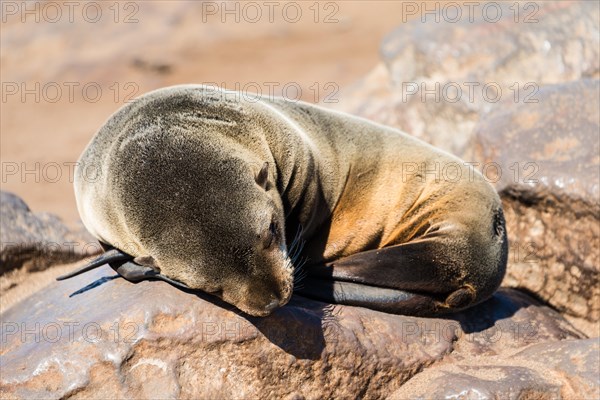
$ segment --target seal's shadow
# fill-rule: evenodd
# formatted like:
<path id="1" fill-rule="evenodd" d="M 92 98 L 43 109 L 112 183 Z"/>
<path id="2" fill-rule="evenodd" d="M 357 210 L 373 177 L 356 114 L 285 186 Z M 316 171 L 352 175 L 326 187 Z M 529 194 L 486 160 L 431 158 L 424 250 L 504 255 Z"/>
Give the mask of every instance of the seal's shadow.
<path id="1" fill-rule="evenodd" d="M 477 334 L 492 328 L 497 327 L 498 322 L 507 319 L 511 318 L 520 310 L 534 305 L 544 305 L 524 292 L 514 289 L 500 288 L 491 298 L 477 305 L 462 311 L 439 317 L 455 321 L 459 324 L 464 333 L 469 334 Z"/>
<path id="2" fill-rule="evenodd" d="M 77 290 L 69 295 L 70 298 L 79 295 L 104 284 L 105 283 L 121 277 L 120 275 L 116 274 L 117 275 L 109 276 L 105 276 L 100 278 L 85 286 L 84 287 Z"/>
<path id="3" fill-rule="evenodd" d="M 324 303 L 295 294 L 287 305 L 276 310 L 269 317 L 254 317 L 244 313 L 233 306 L 208 293 L 184 289 L 172 286 L 173 288 L 195 296 L 214 305 L 232 312 L 243 318 L 265 336 L 265 338 L 285 352 L 299 359 L 316 360 L 320 359 L 328 342 L 334 344 L 339 338 L 336 316 L 332 313 L 333 305 Z M 440 320 L 452 320 L 457 322 L 465 334 L 477 334 L 493 327 L 501 320 L 510 318 L 521 309 L 539 303 L 526 294 L 517 290 L 508 290 L 502 288 L 488 300 L 478 305 L 461 312 L 440 316 Z M 102 277 L 75 292 L 71 296 L 80 294 L 120 277 L 119 275 Z M 401 314 L 397 318 L 404 318 Z"/>
<path id="4" fill-rule="evenodd" d="M 338 330 L 336 315 L 332 314 L 333 305 L 322 303 L 296 294 L 289 304 L 275 311 L 271 316 L 264 318 L 251 317 L 240 313 L 268 339 L 284 351 L 300 359 L 316 360 L 322 358 L 322 352 L 328 343 L 334 343 L 342 337 L 337 336 Z M 492 329 L 502 329 L 501 322 L 514 316 L 520 309 L 529 307 L 537 303 L 526 294 L 515 290 L 500 289 L 489 299 L 478 305 L 461 312 L 435 317 L 421 317 L 424 319 L 447 321 L 452 320 L 459 324 L 464 334 L 477 334 Z M 407 317 L 402 315 L 397 315 L 398 319 Z"/>
<path id="5" fill-rule="evenodd" d="M 253 325 L 272 343 L 287 353 L 299 359 L 319 360 L 326 345 L 325 333 L 328 322 L 331 318 L 329 308 L 326 304 L 310 301 L 295 294 L 290 302 L 266 318 L 261 318 L 246 316 L 247 321 Z M 330 336 L 327 341 L 332 341 Z"/>
<path id="6" fill-rule="evenodd" d="M 188 290 L 170 285 L 173 289 L 180 290 L 221 308 L 232 312 L 243 318 L 265 336 L 266 339 L 286 352 L 299 359 L 306 359 L 315 360 L 319 359 L 325 346 L 324 327 L 332 318 L 329 305 L 294 295 L 287 305 L 278 309 L 268 317 L 254 317 L 244 313 L 233 306 L 210 294 L 198 291 Z M 83 287 L 72 293 L 69 297 L 77 296 L 118 278 L 123 279 L 119 274 L 110 276 L 104 276 Z M 156 283 L 168 284 L 157 279 Z"/>

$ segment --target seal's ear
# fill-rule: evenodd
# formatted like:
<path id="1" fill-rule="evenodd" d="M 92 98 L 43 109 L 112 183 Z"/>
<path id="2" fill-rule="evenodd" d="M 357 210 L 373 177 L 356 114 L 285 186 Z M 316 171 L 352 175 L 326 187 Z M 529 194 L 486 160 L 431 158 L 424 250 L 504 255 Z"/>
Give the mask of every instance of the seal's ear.
<path id="1" fill-rule="evenodd" d="M 269 163 L 265 162 L 255 178 L 256 183 L 261 187 L 266 190 L 267 185 L 268 181 L 268 171 Z"/>

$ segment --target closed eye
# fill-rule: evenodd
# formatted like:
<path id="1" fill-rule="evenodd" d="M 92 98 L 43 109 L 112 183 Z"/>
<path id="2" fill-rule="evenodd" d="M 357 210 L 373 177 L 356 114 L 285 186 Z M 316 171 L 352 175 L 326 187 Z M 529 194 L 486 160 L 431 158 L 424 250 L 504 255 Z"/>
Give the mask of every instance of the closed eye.
<path id="1" fill-rule="evenodd" d="M 272 221 L 269 226 L 268 231 L 267 231 L 264 244 L 265 244 L 265 248 L 268 248 L 272 246 L 275 242 L 276 238 L 277 238 L 279 233 L 279 229 L 278 225 L 276 221 Z"/>

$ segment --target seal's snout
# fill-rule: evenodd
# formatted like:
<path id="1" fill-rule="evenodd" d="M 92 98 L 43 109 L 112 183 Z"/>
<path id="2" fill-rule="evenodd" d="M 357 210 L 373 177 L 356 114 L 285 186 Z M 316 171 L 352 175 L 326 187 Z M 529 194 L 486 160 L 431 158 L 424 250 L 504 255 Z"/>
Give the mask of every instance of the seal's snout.
<path id="1" fill-rule="evenodd" d="M 253 316 L 264 317 L 269 315 L 277 309 L 286 305 L 291 297 L 293 288 L 291 284 L 288 280 L 282 281 L 274 277 L 265 277 L 262 279 L 258 279 L 248 282 L 241 289 L 238 280 L 224 287 L 222 299 L 227 302 L 234 305 L 242 311 Z"/>
<path id="2" fill-rule="evenodd" d="M 269 314 L 279 307 L 282 307 L 288 303 L 291 297 L 292 290 L 287 285 L 283 285 L 282 287 L 278 289 L 273 291 L 269 298 L 265 300 L 266 305 L 263 305 L 263 309 L 266 314 Z"/>
<path id="3" fill-rule="evenodd" d="M 259 293 L 263 294 L 262 299 L 254 303 L 256 309 L 261 316 L 269 315 L 278 308 L 285 306 L 290 300 L 292 292 L 292 287 L 286 282 L 279 282 L 276 284 L 270 284 L 269 287 L 255 288 L 253 292 L 255 295 Z"/>

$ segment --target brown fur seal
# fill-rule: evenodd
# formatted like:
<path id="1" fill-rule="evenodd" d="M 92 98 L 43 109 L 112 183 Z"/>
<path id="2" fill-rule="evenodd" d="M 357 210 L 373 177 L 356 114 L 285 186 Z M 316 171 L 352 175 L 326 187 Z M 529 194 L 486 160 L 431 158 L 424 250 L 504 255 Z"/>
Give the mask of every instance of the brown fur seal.
<path id="1" fill-rule="evenodd" d="M 288 301 L 292 293 L 295 263 L 305 260 L 301 294 L 330 302 L 362 306 L 394 313 L 433 315 L 466 308 L 491 296 L 504 276 L 507 257 L 507 240 L 499 196 L 478 172 L 468 168 L 461 160 L 397 130 L 362 119 L 309 104 L 276 98 L 252 101 L 235 92 L 195 85 L 183 85 L 153 91 L 124 106 L 107 121 L 84 151 L 76 171 L 75 190 L 79 212 L 88 230 L 112 250 L 71 276 L 107 262 L 128 279 L 161 278 L 179 285 L 215 294 L 250 315 L 264 316 Z"/>

